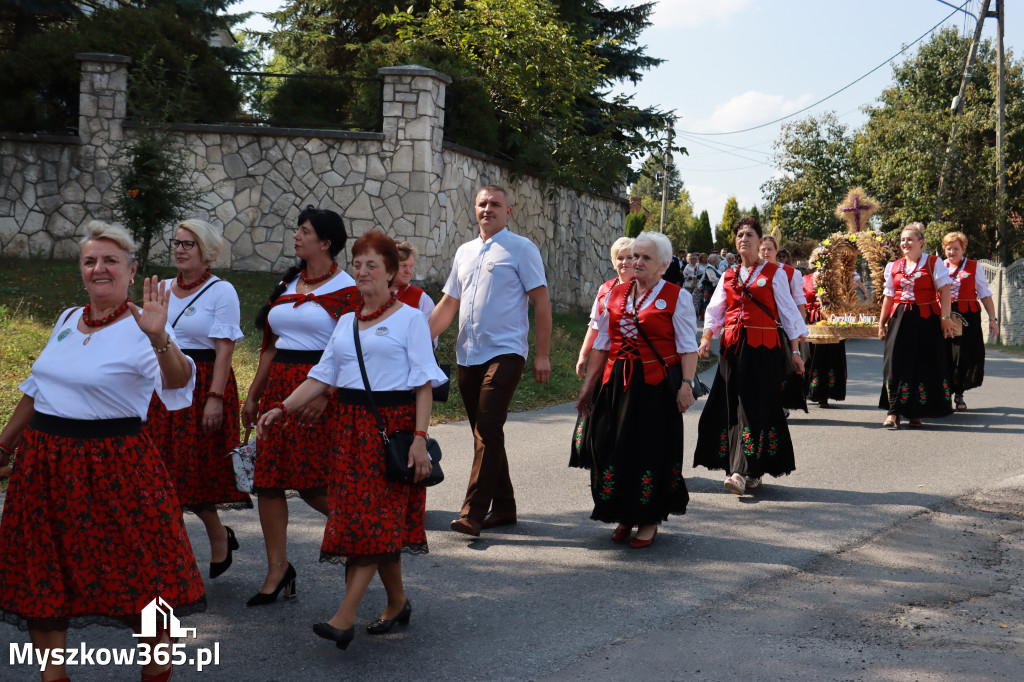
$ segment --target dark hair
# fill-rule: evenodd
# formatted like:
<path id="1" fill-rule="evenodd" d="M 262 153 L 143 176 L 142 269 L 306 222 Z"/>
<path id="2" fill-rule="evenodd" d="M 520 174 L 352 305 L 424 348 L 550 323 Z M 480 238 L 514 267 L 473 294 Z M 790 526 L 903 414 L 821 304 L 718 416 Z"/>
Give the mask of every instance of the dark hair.
<path id="1" fill-rule="evenodd" d="M 399 254 L 398 249 L 393 239 L 376 230 L 371 229 L 358 238 L 353 244 L 351 252 L 353 259 L 368 251 L 373 251 L 382 257 L 386 271 L 390 273 L 388 284 L 392 284 L 397 273 L 399 265 Z"/>
<path id="2" fill-rule="evenodd" d="M 300 213 L 296 222 L 297 227 L 309 221 L 319 240 L 330 242 L 329 251 L 332 260 L 344 250 L 347 240 L 347 234 L 342 217 L 337 213 L 328 209 L 318 209 L 311 205 L 307 205 Z M 257 329 L 264 330 L 266 323 L 267 317 L 274 302 L 287 288 L 288 284 L 296 279 L 301 271 L 305 269 L 306 265 L 305 261 L 300 259 L 298 265 L 290 267 L 283 275 L 281 281 L 272 291 L 268 301 L 257 313 L 255 322 Z"/>
<path id="3" fill-rule="evenodd" d="M 757 217 L 749 214 L 739 219 L 733 226 L 733 233 L 737 235 L 741 228 L 745 226 L 748 226 L 755 230 L 756 234 L 760 239 L 763 235 L 763 232 L 761 224 Z"/>

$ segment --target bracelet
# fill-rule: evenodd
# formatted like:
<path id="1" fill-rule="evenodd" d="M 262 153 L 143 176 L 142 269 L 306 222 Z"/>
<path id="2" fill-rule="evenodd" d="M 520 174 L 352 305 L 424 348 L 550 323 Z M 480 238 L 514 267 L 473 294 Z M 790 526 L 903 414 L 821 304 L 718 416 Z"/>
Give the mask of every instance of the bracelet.
<path id="1" fill-rule="evenodd" d="M 5 444 L 0 443 L 0 452 L 10 457 L 14 457 L 16 453 Z"/>
<path id="2" fill-rule="evenodd" d="M 278 408 L 282 411 L 284 416 L 288 416 L 288 410 L 282 402 L 277 402 L 272 405 L 268 411 Z"/>
<path id="3" fill-rule="evenodd" d="M 801 351 L 797 350 L 793 350 L 792 349 L 791 354 L 796 355 L 801 355 Z"/>
<path id="4" fill-rule="evenodd" d="M 171 345 L 172 341 L 170 334 L 168 334 L 167 341 L 165 345 L 161 348 L 157 348 L 154 344 L 152 347 L 156 353 L 164 353 L 168 351 Z"/>
<path id="5" fill-rule="evenodd" d="M 425 440 L 429 437 L 428 436 L 426 431 L 422 431 L 416 430 L 418 431 L 414 431 L 414 437 L 417 436 L 422 436 Z"/>
<path id="6" fill-rule="evenodd" d="M 224 394 L 222 392 L 208 391 L 207 396 L 208 398 L 213 397 L 220 398 L 223 402 L 224 398 Z"/>
<path id="7" fill-rule="evenodd" d="M 946 315 L 941 317 L 942 320 L 947 320 L 947 321 L 951 320 L 951 315 Z"/>

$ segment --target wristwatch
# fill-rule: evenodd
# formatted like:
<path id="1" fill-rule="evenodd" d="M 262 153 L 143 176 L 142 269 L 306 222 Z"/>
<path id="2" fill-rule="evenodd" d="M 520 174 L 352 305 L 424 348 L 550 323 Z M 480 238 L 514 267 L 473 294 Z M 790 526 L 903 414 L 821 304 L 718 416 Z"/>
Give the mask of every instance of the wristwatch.
<path id="1" fill-rule="evenodd" d="M 695 385 L 694 381 L 691 379 L 687 379 L 683 378 L 682 382 L 690 386 L 692 392 L 693 388 L 694 389 Z"/>

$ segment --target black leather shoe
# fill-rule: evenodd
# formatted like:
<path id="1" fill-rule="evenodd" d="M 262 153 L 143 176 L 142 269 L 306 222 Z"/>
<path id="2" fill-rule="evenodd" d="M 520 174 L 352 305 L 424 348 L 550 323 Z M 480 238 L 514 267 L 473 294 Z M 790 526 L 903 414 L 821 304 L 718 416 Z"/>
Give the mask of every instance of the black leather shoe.
<path id="1" fill-rule="evenodd" d="M 337 648 L 345 650 L 354 638 L 354 626 L 345 630 L 338 629 L 325 622 L 314 624 L 313 629 L 315 633 L 320 637 L 335 642 Z"/>
<path id="2" fill-rule="evenodd" d="M 411 602 L 407 599 L 405 604 L 397 616 L 391 619 L 385 619 L 381 618 L 367 626 L 367 632 L 374 635 L 379 635 L 388 633 L 392 629 L 396 622 L 406 626 L 409 622 L 411 617 Z"/>
<path id="3" fill-rule="evenodd" d="M 230 527 L 225 526 L 228 538 L 228 551 L 226 559 L 220 562 L 210 562 L 210 578 L 215 578 L 224 573 L 232 565 L 232 552 L 239 549 L 239 545 L 233 531 Z"/>
<path id="4" fill-rule="evenodd" d="M 247 606 L 256 606 L 269 604 L 275 602 L 279 593 L 284 590 L 283 598 L 293 598 L 296 594 L 296 572 L 289 562 L 287 570 L 284 576 L 271 594 L 259 592 L 247 601 Z"/>

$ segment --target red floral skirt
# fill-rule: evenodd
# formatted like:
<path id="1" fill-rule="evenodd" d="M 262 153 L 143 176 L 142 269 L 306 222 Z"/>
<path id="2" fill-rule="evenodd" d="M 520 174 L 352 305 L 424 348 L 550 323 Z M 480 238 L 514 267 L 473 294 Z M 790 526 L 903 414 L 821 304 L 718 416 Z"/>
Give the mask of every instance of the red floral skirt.
<path id="1" fill-rule="evenodd" d="M 376 422 L 365 406 L 340 403 L 339 408 L 339 441 L 335 470 L 329 489 L 329 513 L 319 560 L 340 563 L 351 562 L 360 565 L 392 563 L 398 560 L 402 551 L 424 555 L 428 550 L 425 529 L 426 487 L 388 481 L 384 474 L 384 464 Z M 389 432 L 400 429 L 415 430 L 415 406 L 410 404 L 396 407 L 377 406 Z"/>
<path id="2" fill-rule="evenodd" d="M 239 444 L 239 402 L 236 380 L 232 369 L 224 391 L 223 408 L 224 421 L 216 433 L 206 434 L 202 428 L 203 415 L 213 373 L 213 362 L 196 362 L 196 383 L 192 406 L 169 412 L 156 395 L 152 398 L 145 428 L 147 434 L 162 457 L 175 487 L 181 508 L 192 511 L 213 507 L 237 509 L 249 509 L 253 506 L 249 495 L 238 490 L 229 452 Z"/>
<path id="3" fill-rule="evenodd" d="M 137 621 L 144 607 L 158 595 L 168 602 L 179 616 L 205 609 L 204 588 L 180 513 L 177 497 L 162 460 L 144 434 L 85 439 L 48 434 L 30 427 L 25 430 L 0 522 L 0 619 L 25 629 L 58 630 L 95 624 L 125 626 Z"/>
<path id="4" fill-rule="evenodd" d="M 329 396 L 326 408 L 320 418 L 310 424 L 304 424 L 290 416 L 274 424 L 265 438 L 258 442 L 254 479 L 254 493 L 263 495 L 273 490 L 292 490 L 303 491 L 319 489 L 325 490 L 329 480 L 338 427 L 338 402 L 333 396 Z M 296 387 L 304 381 L 313 364 L 297 363 L 284 363 L 274 361 L 271 366 L 266 388 L 260 404 L 261 413 L 288 397 Z"/>

